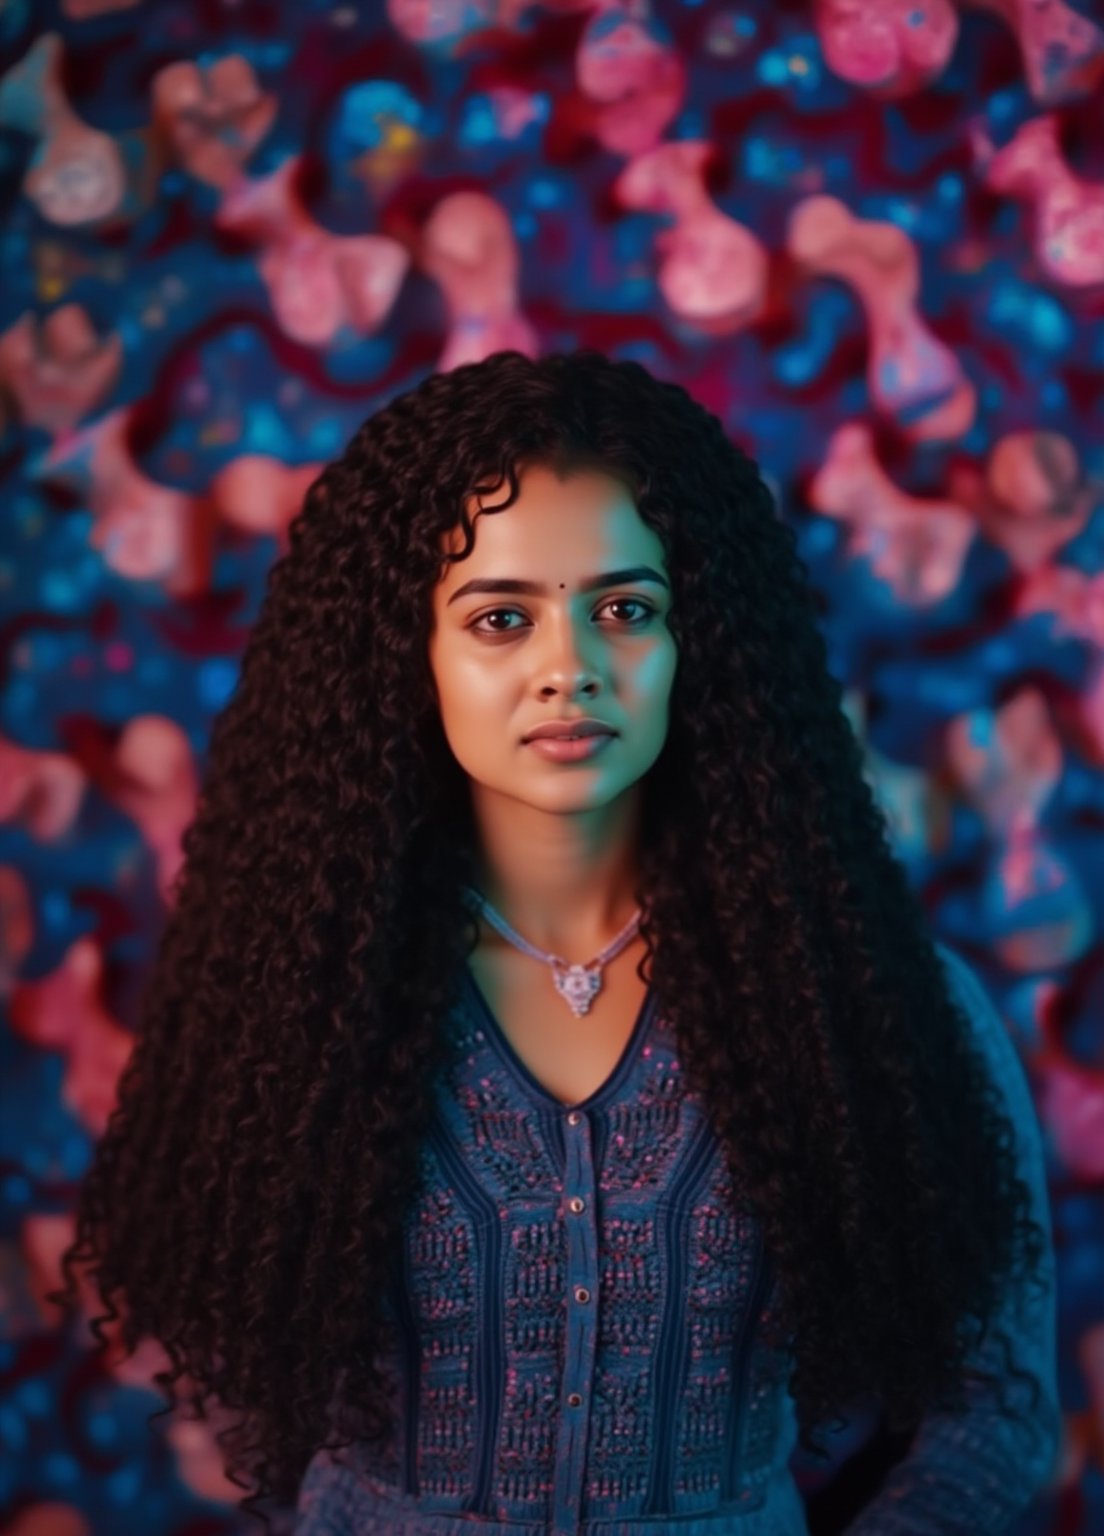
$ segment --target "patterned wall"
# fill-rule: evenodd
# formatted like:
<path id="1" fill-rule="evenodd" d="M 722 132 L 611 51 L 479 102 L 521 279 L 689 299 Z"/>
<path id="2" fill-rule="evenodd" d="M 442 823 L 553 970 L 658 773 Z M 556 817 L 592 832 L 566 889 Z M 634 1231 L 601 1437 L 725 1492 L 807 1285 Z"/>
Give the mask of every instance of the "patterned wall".
<path id="1" fill-rule="evenodd" d="M 120 1365 L 65 1332 L 43 1293 L 58 1283 L 74 1190 L 107 1117 L 135 1026 L 135 996 L 196 795 L 211 719 L 232 689 L 246 633 L 305 487 L 368 413 L 427 374 L 509 346 L 533 354 L 588 343 L 684 383 L 761 463 L 825 600 L 824 629 L 899 847 L 939 934 L 962 949 L 985 980 L 1027 1065 L 1047 1139 L 1060 1285 L 1061 1384 L 1068 1432 L 1059 1483 L 1024 1531 L 1104 1531 L 1104 665 L 1104 8 L 1087 0 L 864 0 L 596 3 L 592 0 L 397 0 L 369 5 L 312 0 L 4 0 L 0 5 L 0 581 L 4 667 L 0 709 L 0 1524 L 21 1536 L 141 1536 L 246 1530 L 204 1425 L 147 1426 L 158 1350 Z"/>

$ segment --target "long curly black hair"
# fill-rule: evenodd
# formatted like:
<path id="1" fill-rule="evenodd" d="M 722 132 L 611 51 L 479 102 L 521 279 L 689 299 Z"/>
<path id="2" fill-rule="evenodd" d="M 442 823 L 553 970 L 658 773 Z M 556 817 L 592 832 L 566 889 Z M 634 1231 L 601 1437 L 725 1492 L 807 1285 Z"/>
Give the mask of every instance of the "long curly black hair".
<path id="1" fill-rule="evenodd" d="M 132 1352 L 145 1337 L 158 1339 L 174 1368 L 154 1376 L 175 1408 L 181 1381 L 196 1417 L 232 1409 L 236 1421 L 217 1435 L 248 1512 L 270 1497 L 290 1505 L 314 1450 L 351 1444 L 330 1412 L 338 1398 L 360 1405 L 359 1438 L 386 1445 L 392 1427 L 378 1360 L 382 1303 L 407 1206 L 420 1192 L 417 1150 L 432 1111 L 431 1081 L 448 1054 L 442 1022 L 480 932 L 461 890 L 478 882 L 469 786 L 444 737 L 430 678 L 431 588 L 443 573 L 441 536 L 461 524 L 471 549 L 467 496 L 508 480 L 512 502 L 523 466 L 602 467 L 624 478 L 667 553 L 678 656 L 665 747 L 646 777 L 638 901 L 647 951 L 638 968 L 675 1026 L 687 1084 L 701 1093 L 733 1175 L 760 1217 L 780 1288 L 769 1337 L 790 1350 L 801 1446 L 823 1455 L 816 1428 L 875 1393 L 893 1430 L 916 1425 L 931 1406 L 962 1407 L 966 1317 L 987 1324 L 1010 1277 L 1036 1271 L 1044 1240 L 1014 1166 L 1013 1129 L 949 987 L 923 912 L 892 849 L 826 654 L 807 570 L 755 464 L 690 393 L 637 365 L 585 348 L 532 360 L 509 350 L 428 378 L 372 415 L 308 489 L 245 649 L 237 689 L 213 724 L 209 763 L 113 1112 L 79 1192 L 76 1238 L 63 1255 L 66 1289 L 52 1299 L 74 1304 L 76 1265 L 87 1268 L 108 1312 L 91 1323 L 98 1342 Z"/>

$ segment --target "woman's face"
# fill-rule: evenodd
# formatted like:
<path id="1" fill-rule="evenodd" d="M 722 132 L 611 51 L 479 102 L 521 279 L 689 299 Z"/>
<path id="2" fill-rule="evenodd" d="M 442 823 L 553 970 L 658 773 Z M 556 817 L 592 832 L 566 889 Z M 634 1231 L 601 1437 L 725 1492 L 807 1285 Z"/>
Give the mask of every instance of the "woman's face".
<path id="1" fill-rule="evenodd" d="M 672 601 L 662 543 L 640 516 L 623 482 L 596 470 L 578 471 L 562 482 L 544 466 L 531 466 L 519 477 L 520 496 L 507 510 L 479 515 L 479 499 L 473 496 L 467 505 L 474 522 L 474 546 L 467 559 L 448 565 L 434 591 L 429 657 L 445 735 L 458 762 L 477 787 L 553 811 L 598 808 L 641 779 L 660 754 L 667 735 L 669 699 L 677 665 L 677 646 L 665 620 Z M 596 717 L 617 733 L 593 758 L 567 763 L 549 761 L 522 741 L 541 722 L 582 715 Z M 443 554 L 463 548 L 462 529 L 455 527 L 441 545 Z M 584 590 L 594 578 L 632 570 L 636 573 Z M 506 483 L 482 498 L 490 505 L 504 498 Z M 504 582 L 532 583 L 539 590 L 507 591 Z"/>

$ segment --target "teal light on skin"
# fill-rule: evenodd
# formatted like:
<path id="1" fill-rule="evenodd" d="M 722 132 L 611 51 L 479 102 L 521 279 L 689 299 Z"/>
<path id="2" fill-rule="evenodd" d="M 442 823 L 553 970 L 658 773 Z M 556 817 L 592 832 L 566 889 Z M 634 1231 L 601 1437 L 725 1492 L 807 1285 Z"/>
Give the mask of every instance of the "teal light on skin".
<path id="1" fill-rule="evenodd" d="M 673 597 L 662 542 L 642 519 L 625 484 L 599 470 L 579 471 L 563 480 L 544 466 L 531 466 L 519 476 L 520 496 L 507 510 L 481 513 L 479 496 L 470 497 L 467 510 L 474 523 L 474 548 L 465 560 L 446 565 L 433 594 L 429 660 L 445 737 L 469 781 L 487 899 L 531 944 L 586 963 L 616 935 L 637 908 L 633 893 L 644 780 L 666 742 L 678 647 L 666 621 Z M 544 720 L 589 715 L 611 725 L 618 735 L 595 758 L 571 764 L 549 762 L 522 742 L 525 735 Z M 463 590 L 470 582 L 504 580 L 541 583 L 543 592 Z M 584 592 L 589 577 L 644 567 L 655 573 Z M 463 549 L 463 530 L 457 525 L 442 543 L 442 554 Z M 491 508 L 509 493 L 505 482 L 481 498 Z"/>

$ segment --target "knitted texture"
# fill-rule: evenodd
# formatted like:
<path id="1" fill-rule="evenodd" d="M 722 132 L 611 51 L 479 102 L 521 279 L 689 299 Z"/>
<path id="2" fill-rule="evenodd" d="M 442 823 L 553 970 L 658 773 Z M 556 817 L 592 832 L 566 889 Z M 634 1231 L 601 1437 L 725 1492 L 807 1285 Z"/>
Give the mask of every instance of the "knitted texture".
<path id="1" fill-rule="evenodd" d="M 461 1049 L 438 1081 L 438 1115 L 422 1149 L 424 1192 L 407 1215 L 401 1283 L 388 1299 L 393 1345 L 386 1363 L 396 1396 L 396 1435 L 388 1453 L 368 1460 L 363 1447 L 315 1454 L 301 1483 L 294 1536 L 357 1536 L 406 1530 L 413 1536 L 465 1536 L 475 1523 L 486 1536 L 646 1536 L 677 1523 L 681 1536 L 807 1536 L 803 1504 L 788 1465 L 797 1437 L 787 1357 L 767 1348 L 760 1334 L 775 1288 L 759 1222 L 741 1200 L 699 1099 L 683 1082 L 674 1034 L 650 988 L 618 1065 L 598 1091 L 576 1106 L 565 1106 L 533 1077 L 510 1046 L 469 970 L 464 995 L 450 1022 Z M 1047 1304 L 1010 1297 L 1019 1364 L 1029 1363 L 1043 1388 L 1036 1412 L 1020 1421 L 999 1420 L 980 1391 L 965 1418 L 925 1420 L 909 1452 L 853 1527 L 854 1535 L 1006 1531 L 1052 1470 L 1058 1425 L 1052 1292 Z M 1041 1141 L 1022 1067 L 999 1018 L 964 962 L 940 945 L 952 981 L 1011 1097 L 1024 1171 L 1036 1195 L 1037 1217 L 1050 1232 Z"/>

